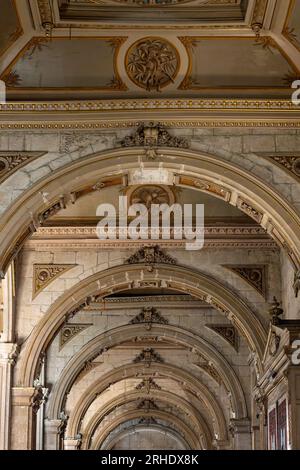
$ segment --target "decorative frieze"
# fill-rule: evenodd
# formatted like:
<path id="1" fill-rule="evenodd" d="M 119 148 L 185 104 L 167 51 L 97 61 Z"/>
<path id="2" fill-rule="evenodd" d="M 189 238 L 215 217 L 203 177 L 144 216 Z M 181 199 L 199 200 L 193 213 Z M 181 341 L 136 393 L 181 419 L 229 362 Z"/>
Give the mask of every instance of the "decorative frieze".
<path id="1" fill-rule="evenodd" d="M 47 286 L 62 274 L 66 272 L 77 265 L 65 264 L 34 264 L 33 269 L 33 299 Z"/>
<path id="2" fill-rule="evenodd" d="M 153 362 L 156 363 L 162 363 L 164 362 L 160 355 L 152 348 L 146 348 L 132 361 L 135 363 L 145 363 L 146 367 L 150 367 Z"/>
<path id="3" fill-rule="evenodd" d="M 60 333 L 60 349 L 79 333 L 92 325 L 91 323 L 87 324 L 66 324 L 61 328 Z"/>
<path id="4" fill-rule="evenodd" d="M 237 274 L 249 284 L 253 287 L 266 299 L 267 293 L 267 265 L 222 265 Z"/>
<path id="5" fill-rule="evenodd" d="M 45 154 L 47 152 L 18 152 L 0 151 L 0 184 L 8 178 L 8 177 L 28 163 Z"/>
<path id="6" fill-rule="evenodd" d="M 219 335 L 237 351 L 238 351 L 238 333 L 236 329 L 233 325 L 225 324 L 211 325 L 207 324 L 206 327 L 212 330 Z"/>
<path id="7" fill-rule="evenodd" d="M 238 209 L 239 209 L 253 219 L 259 224 L 261 223 L 263 217 L 263 213 L 251 205 L 252 204 L 239 197 L 238 197 L 237 201 L 237 205 Z"/>
<path id="8" fill-rule="evenodd" d="M 158 312 L 156 308 L 152 307 L 144 307 L 140 313 L 129 322 L 132 324 L 136 324 L 141 323 L 145 324 L 146 331 L 147 330 L 151 330 L 152 326 L 153 323 L 166 324 L 169 322 Z"/>

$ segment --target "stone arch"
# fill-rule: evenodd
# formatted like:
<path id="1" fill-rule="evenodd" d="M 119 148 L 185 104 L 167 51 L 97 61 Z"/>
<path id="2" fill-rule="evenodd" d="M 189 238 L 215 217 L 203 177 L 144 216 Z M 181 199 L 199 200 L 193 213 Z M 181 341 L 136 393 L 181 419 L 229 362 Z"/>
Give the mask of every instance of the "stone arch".
<path id="1" fill-rule="evenodd" d="M 196 409 L 183 398 L 173 394 L 173 393 L 163 390 L 161 391 L 151 391 L 150 397 L 155 399 L 156 398 L 160 401 L 170 403 L 186 412 L 191 418 L 191 420 L 198 428 L 199 433 L 205 438 L 204 441 L 207 447 L 212 440 L 212 436 L 207 424 L 204 419 Z M 84 428 L 82 445 L 82 449 L 89 449 L 91 438 L 99 423 L 105 416 L 107 414 L 118 406 L 125 404 L 140 398 L 144 398 L 145 394 L 141 391 L 132 391 L 127 394 L 125 398 L 122 394 L 109 401 L 103 408 L 97 410 L 97 411 Z"/>
<path id="2" fill-rule="evenodd" d="M 179 433 L 169 427 L 157 425 L 154 424 L 148 427 L 141 424 L 139 425 L 135 425 L 119 432 L 113 437 L 108 436 L 102 445 L 104 450 L 111 450 L 116 444 L 120 440 L 127 435 L 135 432 L 141 430 L 141 431 L 150 429 L 156 430 L 161 433 L 169 435 L 176 441 L 184 448 L 188 450 L 189 448 L 187 443 Z"/>
<path id="3" fill-rule="evenodd" d="M 68 422 L 68 431 L 70 435 L 76 435 L 83 415 L 94 400 L 97 394 L 105 390 L 109 384 L 116 382 L 123 378 L 135 377 L 138 372 L 145 373 L 151 372 L 160 374 L 167 377 L 180 382 L 185 383 L 194 391 L 198 394 L 198 396 L 204 403 L 209 412 L 215 426 L 215 430 L 222 440 L 227 440 L 227 430 L 226 421 L 221 407 L 216 399 L 206 386 L 204 386 L 200 380 L 196 378 L 190 373 L 170 364 L 163 364 L 155 363 L 154 369 L 152 366 L 145 368 L 145 364 L 130 364 L 117 368 L 113 371 L 103 375 L 100 379 L 88 387 L 82 400 L 79 405 L 71 415 Z"/>
<path id="4" fill-rule="evenodd" d="M 150 333 L 146 331 L 142 325 L 125 325 L 101 334 L 97 336 L 84 346 L 80 350 L 67 364 L 55 386 L 50 396 L 48 413 L 51 419 L 55 419 L 61 410 L 62 401 L 66 391 L 70 389 L 74 380 L 81 370 L 85 363 L 101 349 L 111 348 L 141 334 L 145 337 L 154 335 L 162 338 L 170 342 L 178 342 L 185 345 L 189 348 L 199 351 L 203 356 L 211 361 L 222 379 L 225 386 L 231 394 L 234 410 L 238 418 L 247 417 L 247 407 L 243 391 L 240 383 L 234 371 L 224 357 L 212 346 L 205 340 L 191 332 L 180 328 L 169 325 L 153 325 Z"/>
<path id="5" fill-rule="evenodd" d="M 266 337 L 266 332 L 259 320 L 246 304 L 227 288 L 217 281 L 209 276 L 180 266 L 168 265 L 158 265 L 150 273 L 146 266 L 139 264 L 119 266 L 94 274 L 70 289 L 57 299 L 33 330 L 30 336 L 26 342 L 17 366 L 16 386 L 32 386 L 37 372 L 41 357 L 66 318 L 66 314 L 79 308 L 87 298 L 96 294 L 105 295 L 114 291 L 120 291 L 146 281 L 159 282 L 168 287 L 181 291 L 188 292 L 200 298 L 204 295 L 206 300 L 215 306 L 232 320 L 246 338 L 251 349 L 257 352 L 258 359 L 262 359 Z"/>
<path id="6" fill-rule="evenodd" d="M 152 410 L 151 414 L 154 418 L 161 419 L 167 422 L 170 422 L 170 415 L 172 418 L 171 422 L 176 424 L 176 426 L 181 432 L 187 441 L 190 448 L 193 449 L 203 449 L 201 440 L 199 436 L 195 435 L 190 429 L 182 420 L 175 416 L 165 412 L 156 410 Z M 136 410 L 129 412 L 125 413 L 120 417 L 113 419 L 109 426 L 101 433 L 95 436 L 95 442 L 90 450 L 100 449 L 102 444 L 113 429 L 115 429 L 118 425 L 130 420 L 143 417 L 145 413 L 144 411 Z"/>
<path id="7" fill-rule="evenodd" d="M 226 195 L 225 200 L 249 215 L 257 221 L 288 253 L 296 270 L 300 268 L 300 217 L 292 206 L 285 198 L 256 176 L 232 163 L 222 161 L 215 156 L 189 150 L 159 148 L 160 162 L 144 162 L 144 168 L 164 168 L 170 172 L 174 178 L 179 178 L 176 184 L 187 185 L 196 190 L 207 191 L 207 184 L 211 183 L 215 184 L 220 189 L 209 192 L 213 196 L 222 198 L 222 190 Z M 38 222 L 39 215 L 56 211 L 73 201 L 72 195 L 88 185 L 92 186 L 100 179 L 113 175 L 126 176 L 129 170 L 140 168 L 141 149 L 117 149 L 91 155 L 64 167 L 41 180 L 25 193 L 3 214 L 0 229 L 0 272 L 4 273 L 24 242 L 33 232 Z M 199 182 L 204 177 L 206 184 Z M 31 221 L 27 215 L 31 213 Z M 45 205 L 45 194 L 47 201 Z"/>

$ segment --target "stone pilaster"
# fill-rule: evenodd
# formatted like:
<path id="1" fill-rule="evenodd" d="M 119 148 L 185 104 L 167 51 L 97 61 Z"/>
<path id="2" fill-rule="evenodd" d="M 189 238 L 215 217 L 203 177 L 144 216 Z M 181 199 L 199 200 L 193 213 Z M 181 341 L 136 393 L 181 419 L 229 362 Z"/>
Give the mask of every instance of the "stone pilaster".
<path id="1" fill-rule="evenodd" d="M 251 428 L 250 421 L 247 417 L 242 419 L 231 419 L 230 424 L 230 430 L 233 436 L 234 440 L 234 450 L 251 450 Z"/>
<path id="2" fill-rule="evenodd" d="M 10 445 L 10 428 L 11 406 L 11 393 L 12 375 L 12 371 L 18 352 L 18 346 L 14 343 L 0 343 L 0 450 L 8 450 Z"/>
<path id="3" fill-rule="evenodd" d="M 77 436 L 73 438 L 68 438 L 64 439 L 64 450 L 79 450 L 82 442 L 81 436 Z"/>
<path id="4" fill-rule="evenodd" d="M 36 414 L 43 399 L 43 392 L 41 387 L 12 387 L 12 415 L 11 438 L 11 450 L 31 450 L 36 448 Z"/>

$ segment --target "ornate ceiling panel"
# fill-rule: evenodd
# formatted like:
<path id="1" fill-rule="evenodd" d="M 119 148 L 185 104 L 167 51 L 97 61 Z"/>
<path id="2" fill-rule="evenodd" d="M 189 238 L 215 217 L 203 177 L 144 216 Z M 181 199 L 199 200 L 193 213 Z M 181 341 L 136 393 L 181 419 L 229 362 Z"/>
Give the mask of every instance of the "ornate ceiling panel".
<path id="1" fill-rule="evenodd" d="M 16 5 L 14 0 L 1 0 L 1 5 L 0 28 L 0 56 L 23 34 L 23 30 L 20 23 Z"/>
<path id="2" fill-rule="evenodd" d="M 249 4 L 248 0 L 69 0 L 59 0 L 58 5 L 60 21 L 92 22 L 96 21 L 101 22 L 107 21 L 120 24 L 126 21 L 146 23 L 154 21 L 160 23 L 172 22 L 176 23 L 189 22 L 195 23 L 200 21 L 205 22 L 243 21 Z"/>

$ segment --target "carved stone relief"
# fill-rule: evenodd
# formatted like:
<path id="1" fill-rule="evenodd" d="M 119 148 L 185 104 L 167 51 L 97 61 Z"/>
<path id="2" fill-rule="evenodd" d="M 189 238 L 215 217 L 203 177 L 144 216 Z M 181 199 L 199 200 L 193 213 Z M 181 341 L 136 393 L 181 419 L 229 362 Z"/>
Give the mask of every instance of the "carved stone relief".
<path id="1" fill-rule="evenodd" d="M 146 89 L 148 91 L 159 91 L 164 87 L 174 82 L 178 72 L 180 61 L 179 55 L 176 49 L 170 42 L 163 38 L 154 37 L 150 37 L 139 40 L 132 45 L 128 51 L 126 56 L 125 63 L 126 70 L 129 77 L 138 87 Z"/>

